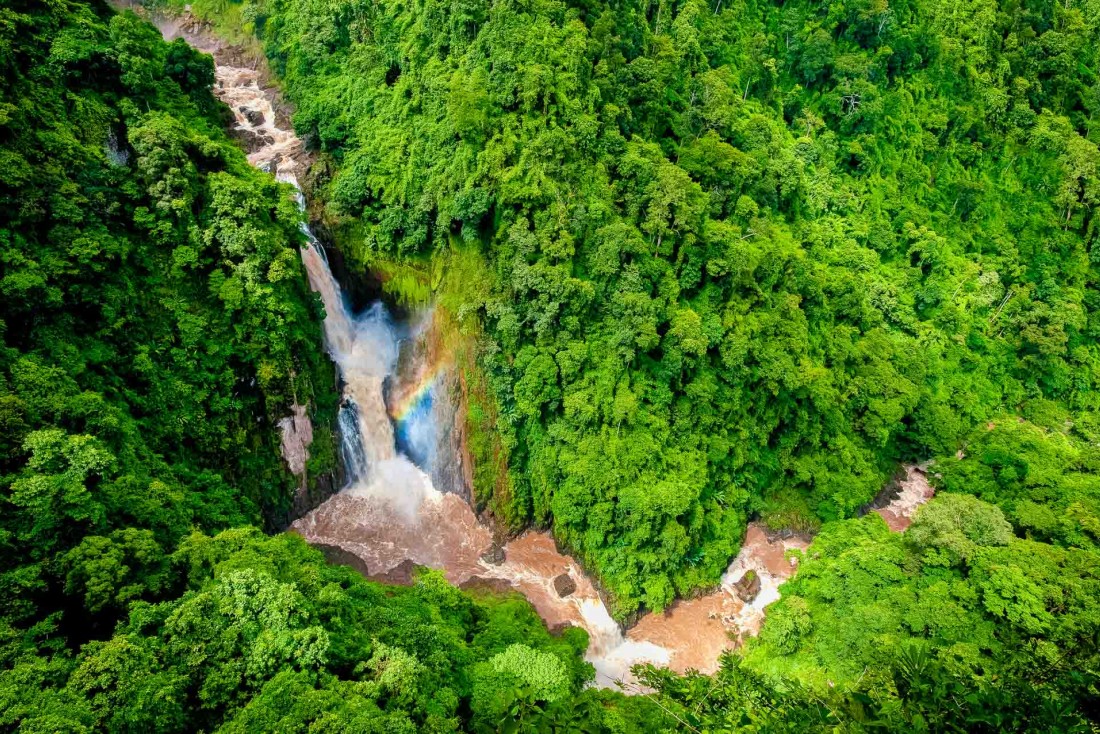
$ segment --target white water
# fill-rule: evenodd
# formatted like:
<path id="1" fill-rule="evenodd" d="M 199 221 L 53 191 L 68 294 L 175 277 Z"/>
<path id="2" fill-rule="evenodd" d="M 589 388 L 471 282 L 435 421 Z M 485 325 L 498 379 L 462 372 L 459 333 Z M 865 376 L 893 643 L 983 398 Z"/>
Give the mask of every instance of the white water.
<path id="1" fill-rule="evenodd" d="M 911 524 L 917 509 L 933 497 L 936 492 L 927 479 L 929 463 L 918 465 L 904 465 L 905 476 L 898 482 L 898 493 L 886 506 L 875 510 L 887 523 L 892 530 L 904 532 Z"/>
<path id="2" fill-rule="evenodd" d="M 380 301 L 361 314 L 352 314 L 319 243 L 303 224 L 307 242 L 300 252 L 312 289 L 320 295 L 326 314 L 323 325 L 326 346 L 344 382 L 339 421 L 342 457 L 348 480 L 338 499 L 342 507 L 337 525 L 358 529 L 364 544 L 322 531 L 333 523 L 317 522 L 325 507 L 295 523 L 295 529 L 308 539 L 340 545 L 365 556 L 380 573 L 406 559 L 445 570 L 453 582 L 460 582 L 475 576 L 504 579 L 531 597 L 545 618 L 582 625 L 590 634 L 589 657 L 603 686 L 629 677 L 630 667 L 638 662 L 669 663 L 670 651 L 650 642 L 626 640 L 601 600 L 575 564 L 543 548 L 516 547 L 501 566 L 479 560 L 492 539 L 464 503 L 437 491 L 424 471 L 395 449 L 394 426 L 386 409 L 385 382 L 394 375 L 399 351 L 398 330 Z M 217 66 L 217 93 L 232 109 L 240 129 L 261 134 L 273 142 L 248 154 L 252 165 L 277 172 L 277 178 L 298 188 L 294 158 L 302 149 L 296 137 L 275 127 L 272 104 L 259 86 L 257 71 Z M 414 446 L 425 444 L 431 412 L 420 410 L 407 418 L 409 438 Z M 578 590 L 563 600 L 553 589 L 553 578 L 564 571 L 578 581 Z M 525 554 L 536 556 L 535 562 L 524 563 Z M 298 189 L 299 206 L 305 201 Z M 256 111 L 264 116 L 256 123 Z"/>
<path id="3" fill-rule="evenodd" d="M 339 368 L 345 386 L 340 417 L 342 449 L 348 481 L 342 497 L 363 500 L 353 513 L 361 524 L 373 525 L 374 540 L 391 552 L 390 567 L 407 558 L 454 573 L 451 580 L 466 580 L 474 575 L 502 579 L 538 598 L 543 608 L 558 606 L 556 616 L 584 627 L 590 633 L 589 660 L 597 670 L 597 682 L 605 686 L 630 677 L 630 667 L 641 662 L 668 665 L 671 651 L 650 642 L 627 639 L 589 583 L 578 583 L 578 590 L 566 598 L 557 597 L 552 580 L 564 570 L 554 564 L 524 563 L 522 549 L 515 549 L 501 566 L 479 560 L 487 545 L 487 534 L 464 502 L 447 502 L 424 471 L 403 454 L 396 452 L 394 428 L 386 408 L 384 382 L 393 376 L 399 351 L 398 332 L 383 304 L 377 302 L 361 314 L 352 314 L 319 244 L 306 228 L 308 243 L 301 253 L 312 288 L 321 296 L 326 312 L 324 330 L 327 349 Z M 314 512 L 294 525 L 308 539 L 340 545 L 340 539 L 319 531 Z M 432 418 L 429 410 L 410 414 L 410 434 L 421 437 L 428 430 L 424 424 Z M 576 580 L 587 581 L 572 562 L 565 571 Z M 464 538 L 440 530 L 469 528 Z M 472 551 L 478 555 L 476 573 L 471 573 Z M 280 179 L 297 185 L 291 174 L 280 173 Z"/>
<path id="4" fill-rule="evenodd" d="M 384 382 L 393 372 L 398 352 L 398 334 L 382 303 L 376 303 L 363 314 L 351 315 L 324 258 L 317 255 L 317 246 L 312 242 L 302 255 L 312 285 L 325 302 L 325 340 L 344 381 L 344 402 L 351 410 L 341 410 L 341 426 L 345 458 L 361 449 L 363 458 L 347 466 L 349 484 L 342 492 L 348 514 L 377 543 L 392 553 L 387 566 L 406 558 L 446 570 L 455 582 L 475 576 L 502 579 L 538 598 L 544 607 L 558 605 L 557 616 L 581 625 L 590 633 L 589 657 L 604 685 L 629 676 L 630 666 L 642 661 L 668 665 L 671 653 L 658 645 L 642 641 L 627 641 L 590 584 L 579 584 L 577 593 L 563 599 L 553 589 L 553 578 L 563 571 L 553 564 L 523 563 L 523 552 L 506 552 L 508 560 L 497 566 L 479 560 L 489 538 L 466 504 L 452 495 L 450 503 L 432 484 L 428 475 L 404 455 L 396 452 L 393 426 L 385 407 Z M 341 545 L 341 538 L 321 529 L 313 513 L 294 525 L 308 539 Z M 566 571 L 577 580 L 581 573 L 572 563 Z M 430 412 L 411 416 L 412 420 L 431 420 Z M 348 503 L 349 497 L 363 502 Z"/>
<path id="5" fill-rule="evenodd" d="M 440 495 L 431 484 L 429 477 L 405 456 L 396 452 L 394 430 L 386 408 L 384 393 L 384 381 L 392 375 L 397 361 L 398 344 L 394 326 L 384 306 L 379 301 L 360 315 L 351 314 L 318 244 L 311 238 L 302 254 L 311 285 L 321 295 L 326 311 L 324 326 L 326 345 L 344 381 L 343 400 L 339 421 L 343 454 L 348 483 L 343 493 L 387 504 L 407 522 L 414 522 L 424 501 L 429 498 L 438 501 Z"/>

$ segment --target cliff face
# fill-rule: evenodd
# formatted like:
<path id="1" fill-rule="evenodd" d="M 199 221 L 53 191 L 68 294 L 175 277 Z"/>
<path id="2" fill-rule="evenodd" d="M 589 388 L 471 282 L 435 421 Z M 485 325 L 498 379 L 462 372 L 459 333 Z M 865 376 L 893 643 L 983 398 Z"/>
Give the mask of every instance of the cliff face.
<path id="1" fill-rule="evenodd" d="M 435 488 L 444 493 L 457 495 L 470 504 L 472 497 L 472 460 L 467 447 L 466 405 L 460 370 L 456 363 L 454 352 L 448 345 L 458 336 L 449 333 L 449 320 L 436 308 L 413 315 L 407 320 L 396 372 L 387 385 L 387 410 L 397 426 L 398 447 L 429 474 Z"/>
<path id="2" fill-rule="evenodd" d="M 472 461 L 467 449 L 465 416 L 466 408 L 462 394 L 460 377 L 453 366 L 442 372 L 439 387 L 441 396 L 436 413 L 440 428 L 439 445 L 439 457 L 432 471 L 433 483 L 443 491 L 457 494 L 470 503 L 472 498 Z"/>

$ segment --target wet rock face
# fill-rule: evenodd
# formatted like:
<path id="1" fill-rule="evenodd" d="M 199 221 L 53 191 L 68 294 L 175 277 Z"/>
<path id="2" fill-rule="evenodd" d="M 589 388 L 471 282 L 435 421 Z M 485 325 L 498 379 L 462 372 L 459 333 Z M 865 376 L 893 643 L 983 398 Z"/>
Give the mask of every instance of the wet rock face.
<path id="1" fill-rule="evenodd" d="M 291 408 L 292 414 L 280 420 L 278 424 L 281 434 L 281 451 L 291 473 L 300 478 L 304 481 L 306 464 L 310 457 L 309 449 L 313 440 L 313 427 L 305 405 L 293 404 Z"/>
<path id="2" fill-rule="evenodd" d="M 342 482 L 336 472 L 327 472 L 320 475 L 308 477 L 308 481 L 295 492 L 289 514 L 280 518 L 273 518 L 271 522 L 272 526 L 278 529 L 283 530 L 296 520 L 306 515 L 339 491 Z"/>
<path id="3" fill-rule="evenodd" d="M 740 600 L 747 604 L 752 602 L 761 590 L 761 581 L 759 576 L 754 570 L 750 569 L 734 585 L 735 592 Z"/>
<path id="4" fill-rule="evenodd" d="M 505 562 L 506 558 L 504 549 L 498 544 L 495 541 L 480 557 L 482 561 L 491 565 L 499 565 Z"/>
<path id="5" fill-rule="evenodd" d="M 370 577 L 370 572 L 366 563 L 358 556 L 354 553 L 335 545 L 317 543 L 312 545 L 321 550 L 328 562 L 334 564 L 347 566 L 355 570 L 366 577 Z"/>
<path id="6" fill-rule="evenodd" d="M 275 143 L 274 139 L 269 135 L 265 135 L 249 129 L 241 128 L 235 128 L 230 130 L 231 135 L 249 155 L 262 151 Z M 270 173 L 276 173 L 276 161 L 261 162 L 257 167 Z"/>
<path id="7" fill-rule="evenodd" d="M 568 573 L 562 573 L 554 578 L 553 583 L 554 588 L 559 597 L 566 597 L 575 592 L 577 587 L 576 583 Z"/>
<path id="8" fill-rule="evenodd" d="M 251 109 L 242 106 L 238 108 L 250 125 L 254 126 L 259 126 L 263 124 L 265 118 L 263 113 L 259 110 Z"/>
<path id="9" fill-rule="evenodd" d="M 555 637 L 560 637 L 568 630 L 578 626 L 568 622 L 563 622 L 558 624 L 548 625 L 548 632 Z"/>
<path id="10" fill-rule="evenodd" d="M 341 483 L 335 471 L 311 476 L 306 469 L 314 436 L 312 423 L 306 405 L 292 404 L 290 415 L 280 420 L 277 425 L 281 434 L 281 452 L 289 470 L 298 479 L 298 486 L 293 496 L 291 507 L 286 517 L 271 517 L 270 522 L 273 527 L 284 529 L 293 521 L 311 511 L 339 490 Z"/>

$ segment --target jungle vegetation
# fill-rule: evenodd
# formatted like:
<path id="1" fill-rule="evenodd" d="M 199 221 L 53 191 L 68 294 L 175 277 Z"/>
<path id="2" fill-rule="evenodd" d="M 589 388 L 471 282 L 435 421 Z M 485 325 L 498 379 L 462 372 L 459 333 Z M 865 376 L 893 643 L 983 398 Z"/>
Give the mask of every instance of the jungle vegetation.
<path id="1" fill-rule="evenodd" d="M 1100 445 L 1094 420 L 1073 421 L 1049 405 L 1029 421 L 1007 414 L 970 434 L 962 457 L 943 458 L 937 465 L 938 496 L 921 508 L 906 533 L 892 533 L 878 515 L 826 523 L 800 561 L 797 574 L 782 587 L 783 597 L 770 608 L 761 634 L 728 660 L 715 678 L 650 670 L 648 680 L 665 694 L 666 702 L 689 726 L 717 731 L 876 731 L 1096 731 L 1100 714 L 1100 562 L 1098 528 L 1082 515 L 1082 508 L 1100 498 Z"/>
<path id="2" fill-rule="evenodd" d="M 1092 118 L 1100 106 L 1100 6 L 1093 0 L 887 0 L 612 3 L 517 0 L 398 3 L 349 0 L 200 0 L 193 8 L 258 36 L 297 109 L 295 124 L 319 151 L 314 190 L 346 254 L 398 268 L 443 267 L 439 297 L 481 337 L 477 498 L 506 528 L 548 525 L 609 589 L 620 617 L 715 583 L 756 513 L 773 527 L 818 533 L 757 639 L 726 657 L 717 676 L 641 671 L 653 693 L 629 698 L 591 688 L 582 630 L 551 634 L 521 597 L 458 591 L 428 571 L 407 588 L 381 586 L 335 565 L 281 528 L 297 485 L 280 461 L 274 422 L 305 401 L 321 427 L 335 409 L 336 389 L 320 343 L 320 305 L 309 292 L 297 255 L 300 215 L 286 188 L 252 167 L 224 132 L 228 112 L 212 97 L 212 60 L 95 0 L 13 0 L 0 7 L 0 637 L 0 731 L 635 732 L 1095 731 L 1100 720 L 1100 426 L 1097 417 L 1096 207 L 1100 161 Z M 903 461 L 932 459 L 938 493 L 902 535 L 862 509 Z M 333 468 L 331 436 L 320 430 L 311 472 Z"/>
<path id="3" fill-rule="evenodd" d="M 814 531 L 822 522 L 855 517 L 902 462 L 952 455 L 970 432 L 995 416 L 1046 401 L 1084 415 L 1098 407 L 1096 204 L 1100 201 L 1100 161 L 1094 117 L 1100 106 L 1100 7 L 1095 2 L 862 0 L 829 3 L 731 0 L 642 3 L 541 0 L 381 3 L 340 0 L 251 0 L 227 4 L 260 40 L 297 108 L 294 124 L 324 154 L 317 185 L 346 251 L 359 257 L 409 261 L 459 252 L 481 263 L 457 298 L 461 314 L 486 332 L 480 362 L 491 383 L 494 445 L 484 447 L 483 463 L 507 468 L 478 478 L 477 500 L 507 527 L 546 526 L 602 579 L 623 616 L 714 583 L 736 550 L 748 516 L 760 513 L 772 526 Z M 1086 525 L 1099 518 L 1094 498 L 1079 505 Z"/>
<path id="4" fill-rule="evenodd" d="M 230 114 L 212 95 L 213 60 L 180 41 L 166 44 L 151 23 L 97 2 L 27 0 L 0 6 L 0 408 L 0 732 L 422 732 L 495 731 L 552 721 L 559 731 L 661 731 L 646 699 L 615 707 L 622 696 L 584 688 L 594 673 L 583 657 L 588 635 L 575 628 L 553 636 L 523 597 L 460 592 L 434 573 L 423 573 L 409 589 L 381 586 L 344 567 L 332 566 L 294 534 L 263 535 L 284 526 L 298 482 L 284 468 L 275 424 L 296 402 L 309 404 L 317 427 L 309 470 L 314 475 L 333 470 L 332 422 L 337 392 L 321 338 L 322 306 L 309 289 L 298 253 L 301 215 L 288 188 L 253 167 L 224 131 Z"/>
<path id="5" fill-rule="evenodd" d="M 1097 474 L 1098 263 L 1095 207 L 1100 201 L 1100 151 L 1093 118 L 1100 107 L 1100 6 L 1093 2 L 883 0 L 608 3 L 544 0 L 413 4 L 254 0 L 233 6 L 264 47 L 298 109 L 294 124 L 322 154 L 316 185 L 344 247 L 365 262 L 445 260 L 459 270 L 438 297 L 483 335 L 480 364 L 492 388 L 488 405 L 472 405 L 472 423 L 499 439 L 483 442 L 476 499 L 506 526 L 546 525 L 601 579 L 623 617 L 714 583 L 736 549 L 747 518 L 757 514 L 773 528 L 820 533 L 761 633 L 713 679 L 649 672 L 681 726 L 720 730 L 1086 730 L 1096 725 L 1098 699 L 1100 490 Z M 922 509 L 909 533 L 894 534 L 865 508 L 901 463 L 930 460 L 941 496 Z"/>

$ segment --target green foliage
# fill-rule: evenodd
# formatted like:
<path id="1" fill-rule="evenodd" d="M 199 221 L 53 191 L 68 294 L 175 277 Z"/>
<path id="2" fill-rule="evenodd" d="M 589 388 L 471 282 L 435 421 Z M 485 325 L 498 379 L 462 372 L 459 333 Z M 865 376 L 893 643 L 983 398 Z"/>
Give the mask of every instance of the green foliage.
<path id="1" fill-rule="evenodd" d="M 79 544 L 60 559 L 65 572 L 65 592 L 74 596 L 83 596 L 84 606 L 89 612 L 98 613 L 111 606 L 120 611 L 126 608 L 129 602 L 147 593 L 155 596 L 168 588 L 172 576 L 162 549 L 151 530 L 125 528 L 112 532 L 108 537 L 92 535 L 85 536 Z"/>
<path id="2" fill-rule="evenodd" d="M 648 669 L 643 677 L 661 692 L 661 708 L 670 729 L 720 732 L 861 733 L 871 731 L 939 732 L 1042 732 L 1053 731 L 1082 734 L 1093 730 L 1085 720 L 1058 700 L 1044 697 L 1044 693 L 1010 681 L 983 683 L 955 675 L 930 654 L 926 645 L 916 641 L 899 649 L 885 679 L 817 690 L 794 682 L 778 686 L 731 657 L 714 678 L 693 673 L 681 678 L 660 670 Z"/>
<path id="3" fill-rule="evenodd" d="M 297 537 L 224 527 L 284 518 L 292 486 L 278 458 L 273 423 L 294 400 L 331 412 L 335 389 L 319 348 L 318 309 L 297 264 L 298 214 L 289 196 L 226 141 L 209 58 L 95 2 L 17 3 L 0 11 L 0 490 L 0 729 L 7 731 L 833 731 L 1085 731 L 1094 728 L 1100 687 L 1100 564 L 1095 223 L 1100 162 L 1092 120 L 1099 108 L 1100 12 L 1094 3 L 769 1 L 604 5 L 553 0 L 368 5 L 332 0 L 205 1 L 193 8 L 258 36 L 299 108 L 294 122 L 321 148 L 326 216 L 354 257 L 384 269 L 390 292 L 417 303 L 439 286 L 452 316 L 482 338 L 470 384 L 470 419 L 478 500 L 508 527 L 547 523 L 606 582 L 617 614 L 658 607 L 719 577 L 754 511 L 774 528 L 821 529 L 762 631 L 712 677 L 643 670 L 656 695 L 627 700 L 591 689 L 582 630 L 553 636 L 521 597 L 464 594 L 430 571 L 408 588 L 385 588 L 324 560 Z M 852 520 L 900 459 L 940 455 L 937 497 L 900 536 L 874 515 Z"/>
<path id="4" fill-rule="evenodd" d="M 622 615 L 717 581 L 751 512 L 800 529 L 855 515 L 886 481 L 898 462 L 953 452 L 973 428 L 1026 401 L 1097 410 L 1095 206 L 1100 192 L 1096 126 L 1100 14 L 1091 0 L 1046 4 L 982 1 L 962 7 L 933 0 L 828 3 L 739 0 L 609 4 L 540 0 L 487 3 L 353 4 L 335 0 L 255 0 L 246 4 L 251 25 L 297 108 L 294 125 L 321 151 L 327 218 L 346 248 L 362 260 L 414 262 L 475 248 L 488 276 L 453 301 L 465 320 L 478 319 L 486 341 L 479 355 L 493 405 L 475 402 L 472 421 L 500 442 L 479 448 L 478 501 L 506 526 L 546 525 L 600 577 Z M 1065 529 L 1031 504 L 1003 508 L 1010 519 L 1026 514 L 1037 533 L 1085 533 L 1096 508 L 1084 501 L 1071 510 L 1081 526 Z"/>
<path id="5" fill-rule="evenodd" d="M 493 657 L 489 663 L 494 672 L 500 675 L 513 677 L 530 687 L 532 693 L 536 699 L 552 702 L 560 699 L 569 692 L 569 679 L 564 665 L 558 658 L 550 654 L 539 652 L 521 644 L 515 644 Z"/>
<path id="6" fill-rule="evenodd" d="M 978 428 L 968 438 L 965 452 L 936 460 L 930 470 L 943 492 L 919 509 L 906 533 L 892 533 L 878 515 L 825 524 L 801 559 L 796 576 L 779 588 L 783 597 L 768 609 L 761 635 L 727 658 L 714 680 L 647 669 L 643 678 L 659 690 L 663 707 L 680 723 L 704 731 L 1091 731 L 1095 729 L 1100 657 L 1100 564 L 1092 542 L 1078 546 L 1065 539 L 1088 536 L 1051 534 L 1039 537 L 1032 520 L 1039 512 L 1063 520 L 1051 527 L 1072 528 L 1066 507 L 1090 501 L 1097 466 L 1083 459 L 1094 449 L 1093 418 L 1085 413 L 1073 420 L 1065 409 L 1049 403 L 1030 403 L 1024 412 L 1047 427 L 1011 417 Z M 1025 513 L 1004 513 L 1022 506 L 1030 508 Z"/>
<path id="7" fill-rule="evenodd" d="M 1016 538 L 998 508 L 967 495 L 945 494 L 922 507 L 906 534 L 891 533 L 877 515 L 825 525 L 804 556 L 796 577 L 781 587 L 782 599 L 770 608 L 762 634 L 744 649 L 743 664 L 773 680 L 796 681 L 808 690 L 800 699 L 855 696 L 831 708 L 839 709 L 870 696 L 890 727 L 908 731 L 921 718 L 931 730 L 1075 730 L 1095 709 L 1100 626 L 1100 567 L 1094 553 Z M 862 720 L 850 711 L 836 721 Z M 1043 713 L 1031 721 L 1028 705 Z"/>
<path id="8" fill-rule="evenodd" d="M 907 535 L 907 540 L 923 552 L 925 562 L 952 565 L 972 559 L 982 548 L 1007 545 L 1013 537 L 1012 529 L 999 509 L 970 496 L 949 494 L 932 503 L 919 508 Z"/>
<path id="9" fill-rule="evenodd" d="M 0 602 L 7 622 L 25 630 L 58 612 L 77 643 L 107 631 L 134 600 L 154 600 L 175 590 L 167 555 L 192 528 L 217 529 L 240 523 L 283 524 L 296 486 L 280 461 L 275 423 L 297 399 L 320 408 L 319 423 L 334 404 L 332 376 L 321 349 L 317 300 L 307 287 L 297 252 L 300 216 L 293 200 L 271 177 L 254 170 L 222 130 L 225 112 L 212 97 L 213 61 L 181 42 L 166 44 L 153 26 L 132 14 L 115 14 L 99 3 L 64 2 L 50 5 L 18 4 L 5 10 L 0 91 L 0 161 L 6 173 L 0 186 L 0 498 L 5 510 L 0 525 Z"/>
<path id="10" fill-rule="evenodd" d="M 6 703 L 0 725 L 34 731 L 60 725 L 63 715 L 73 728 L 115 731 L 300 731 L 451 732 L 486 726 L 488 730 L 589 731 L 596 732 L 647 731 L 646 726 L 612 727 L 632 717 L 635 707 L 625 703 L 610 711 L 608 695 L 584 688 L 594 672 L 580 657 L 588 638 L 580 629 L 559 637 L 551 636 L 531 606 L 518 595 L 473 598 L 448 585 L 437 572 L 424 572 L 410 588 L 386 587 L 367 581 L 347 567 L 326 565 L 321 554 L 290 533 L 267 538 L 254 529 L 236 529 L 212 537 L 196 533 L 186 538 L 170 559 L 183 593 L 155 603 L 138 601 L 128 604 L 128 615 L 109 639 L 87 643 L 76 655 L 49 658 L 27 651 L 0 670 L 0 701 Z M 54 688 L 50 697 L 38 696 L 39 685 Z"/>
<path id="11" fill-rule="evenodd" d="M 297 251 L 300 215 L 292 198 L 271 177 L 254 170 L 222 130 L 226 116 L 211 94 L 213 61 L 181 42 L 166 44 L 153 26 L 131 14 L 114 14 L 101 2 L 9 3 L 0 14 L 0 261 L 0 616 L 0 729 L 7 731 L 178 731 L 194 728 L 194 708 L 236 705 L 238 695 L 286 666 L 317 673 L 328 645 L 323 628 L 300 623 L 294 588 L 244 570 L 218 587 L 193 593 L 170 610 L 162 606 L 184 589 L 172 555 L 182 536 L 244 523 L 283 524 L 296 485 L 281 463 L 275 423 L 297 399 L 330 412 L 334 399 L 332 372 L 321 350 L 318 305 L 304 278 Z M 164 610 L 150 625 L 111 630 L 137 610 Z M 160 630 L 166 635 L 159 648 L 148 635 Z M 189 662 L 165 664 L 175 654 Z"/>
<path id="12" fill-rule="evenodd" d="M 999 506 L 1016 527 L 1031 538 L 1060 545 L 1096 550 L 1100 543 L 1100 454 L 1097 449 L 1093 414 L 1083 414 L 1076 426 L 1063 411 L 1055 410 L 1052 414 L 1034 416 L 1048 424 L 1045 428 L 1032 422 L 1010 418 L 998 420 L 988 429 L 979 429 L 969 438 L 964 458 L 952 457 L 937 464 L 938 484 L 944 490 L 971 494 Z"/>

